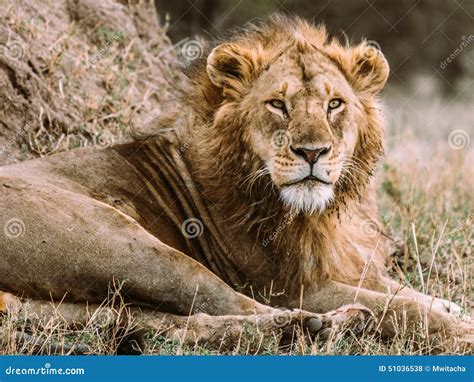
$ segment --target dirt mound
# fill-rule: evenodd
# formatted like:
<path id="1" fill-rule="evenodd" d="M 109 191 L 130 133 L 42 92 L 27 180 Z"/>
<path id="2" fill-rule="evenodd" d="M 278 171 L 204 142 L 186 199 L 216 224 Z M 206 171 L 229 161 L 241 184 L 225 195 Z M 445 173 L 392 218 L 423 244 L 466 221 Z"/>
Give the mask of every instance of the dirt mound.
<path id="1" fill-rule="evenodd" d="M 131 127 L 139 130 L 160 113 L 164 102 L 169 96 L 169 83 L 179 64 L 163 28 L 158 25 L 153 1 L 75 0 L 6 0 L 0 2 L 0 164 L 11 163 L 31 157 L 46 155 L 76 147 L 97 144 L 105 146 L 127 140 Z"/>

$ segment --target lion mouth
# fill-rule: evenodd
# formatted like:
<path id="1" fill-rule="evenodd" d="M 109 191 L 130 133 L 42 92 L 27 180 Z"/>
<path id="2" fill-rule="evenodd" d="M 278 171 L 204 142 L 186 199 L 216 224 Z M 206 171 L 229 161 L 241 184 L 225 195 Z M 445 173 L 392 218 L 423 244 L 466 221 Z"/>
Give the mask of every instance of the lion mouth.
<path id="1" fill-rule="evenodd" d="M 323 180 L 320 178 L 314 175 L 310 175 L 305 177 L 294 181 L 283 185 L 284 187 L 289 186 L 291 186 L 296 184 L 313 183 L 311 182 L 321 183 L 325 185 L 331 185 L 331 183 Z"/>

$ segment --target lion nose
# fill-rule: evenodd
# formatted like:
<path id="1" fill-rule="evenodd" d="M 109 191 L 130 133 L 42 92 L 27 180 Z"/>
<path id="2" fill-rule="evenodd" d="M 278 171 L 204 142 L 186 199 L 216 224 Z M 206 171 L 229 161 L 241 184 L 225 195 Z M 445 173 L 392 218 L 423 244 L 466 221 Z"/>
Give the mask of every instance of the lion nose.
<path id="1" fill-rule="evenodd" d="M 302 147 L 294 147 L 290 146 L 291 149 L 296 155 L 301 157 L 310 164 L 312 164 L 316 163 L 321 156 L 327 153 L 331 150 L 331 146 L 327 146 L 315 149 L 309 149 Z"/>

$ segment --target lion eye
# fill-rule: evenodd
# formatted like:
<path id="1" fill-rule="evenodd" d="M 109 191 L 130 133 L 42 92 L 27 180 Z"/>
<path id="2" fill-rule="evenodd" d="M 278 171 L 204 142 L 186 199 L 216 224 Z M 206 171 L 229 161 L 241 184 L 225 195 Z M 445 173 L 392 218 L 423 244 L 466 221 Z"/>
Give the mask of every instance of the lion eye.
<path id="1" fill-rule="evenodd" d="M 340 99 L 333 99 L 329 102 L 328 107 L 329 108 L 327 109 L 332 110 L 336 109 L 342 105 L 343 101 Z"/>
<path id="2" fill-rule="evenodd" d="M 269 104 L 273 107 L 278 109 L 285 110 L 285 103 L 282 101 L 278 99 L 274 99 L 274 100 L 269 101 Z"/>

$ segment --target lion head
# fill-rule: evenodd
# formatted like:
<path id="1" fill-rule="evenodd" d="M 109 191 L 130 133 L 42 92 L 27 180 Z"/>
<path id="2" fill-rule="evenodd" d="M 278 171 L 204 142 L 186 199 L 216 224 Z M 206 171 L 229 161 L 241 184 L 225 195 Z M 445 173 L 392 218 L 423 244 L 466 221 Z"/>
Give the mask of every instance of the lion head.
<path id="1" fill-rule="evenodd" d="M 205 62 L 205 71 L 197 65 L 196 76 L 192 78 L 196 91 L 194 96 L 201 100 L 200 109 L 204 120 L 211 120 L 211 127 L 200 144 L 206 147 L 206 156 L 213 151 L 213 171 L 222 178 L 242 176 L 238 183 L 253 183 L 258 179 L 272 186 L 265 189 L 276 191 L 281 202 L 292 210 L 309 214 L 320 213 L 348 197 L 359 195 L 367 182 L 382 151 L 382 122 L 375 97 L 385 84 L 389 70 L 387 62 L 381 52 L 365 42 L 355 46 L 341 45 L 337 40 L 329 40 L 324 27 L 316 27 L 298 18 L 275 16 L 259 25 L 248 27 L 228 41 L 217 46 L 210 51 Z M 208 111 L 202 111 L 204 102 Z"/>
<path id="2" fill-rule="evenodd" d="M 324 27 L 312 25 L 302 19 L 277 15 L 256 24 L 251 24 L 206 52 L 188 71 L 181 104 L 173 125 L 178 133 L 182 154 L 203 199 L 218 221 L 237 235 L 248 233 L 244 240 L 260 245 L 269 256 L 274 256 L 278 274 L 284 268 L 289 284 L 294 280 L 308 281 L 324 275 L 338 280 L 357 279 L 367 260 L 366 254 L 377 251 L 377 269 L 382 268 L 385 243 L 383 235 L 364 235 L 359 228 L 368 220 L 379 228 L 374 190 L 370 181 L 382 152 L 383 120 L 377 98 L 387 79 L 389 71 L 388 64 L 380 51 L 364 41 L 357 45 L 351 45 L 329 38 Z"/>

